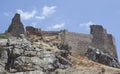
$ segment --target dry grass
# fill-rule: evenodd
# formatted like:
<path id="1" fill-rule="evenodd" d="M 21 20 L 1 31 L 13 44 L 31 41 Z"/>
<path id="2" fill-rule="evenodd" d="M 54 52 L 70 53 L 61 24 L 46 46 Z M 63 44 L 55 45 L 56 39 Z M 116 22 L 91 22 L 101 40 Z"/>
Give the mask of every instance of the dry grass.
<path id="1" fill-rule="evenodd" d="M 115 68 L 104 65 L 96 62 L 94 62 L 90 60 L 89 60 L 85 57 L 84 57 L 77 55 L 73 54 L 75 55 L 72 55 L 71 59 L 72 57 L 73 69 L 72 67 L 73 71 L 71 74 L 119 74 L 120 73 L 120 69 Z"/>

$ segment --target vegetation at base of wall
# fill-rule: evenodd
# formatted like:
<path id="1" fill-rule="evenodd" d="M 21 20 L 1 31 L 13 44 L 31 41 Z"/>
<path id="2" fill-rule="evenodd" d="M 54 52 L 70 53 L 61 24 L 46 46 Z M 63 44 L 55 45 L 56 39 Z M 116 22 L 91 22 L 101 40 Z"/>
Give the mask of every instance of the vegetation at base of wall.
<path id="1" fill-rule="evenodd" d="M 0 74 L 10 74 L 12 73 L 5 72 L 1 72 Z"/>
<path id="2" fill-rule="evenodd" d="M 6 34 L 0 34 L 0 38 L 8 38 L 8 35 Z"/>

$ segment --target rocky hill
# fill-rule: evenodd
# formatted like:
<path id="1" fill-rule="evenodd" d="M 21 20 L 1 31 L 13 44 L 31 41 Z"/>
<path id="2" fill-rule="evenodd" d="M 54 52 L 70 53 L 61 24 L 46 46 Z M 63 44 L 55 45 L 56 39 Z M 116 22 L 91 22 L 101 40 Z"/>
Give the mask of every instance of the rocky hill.
<path id="1" fill-rule="evenodd" d="M 111 35 L 106 33 L 104 29 L 100 26 L 96 25 L 93 25 L 92 30 L 90 35 L 73 33 L 66 30 L 56 31 L 41 31 L 41 29 L 35 28 L 31 26 L 27 26 L 25 31 L 24 29 L 24 25 L 21 23 L 19 14 L 16 14 L 13 19 L 11 24 L 5 34 L 0 34 L 0 74 L 120 74 L 120 64 L 117 58 L 116 51 L 115 53 L 116 50 L 114 46 L 113 41 L 107 41 L 109 40 L 113 40 Z M 95 29 L 97 28 L 103 32 L 94 32 L 94 28 Z M 107 46 L 102 46 L 104 44 L 100 44 L 98 43 L 103 43 Z M 101 39 L 103 41 L 102 42 L 97 40 Z M 111 42 L 111 47 L 108 47 L 110 44 Z M 106 47 L 109 51 L 104 51 L 106 50 Z M 97 43 L 95 46 L 92 44 Z M 110 51 L 108 48 L 111 48 Z M 100 35 L 98 34 L 96 33 L 100 33 Z"/>

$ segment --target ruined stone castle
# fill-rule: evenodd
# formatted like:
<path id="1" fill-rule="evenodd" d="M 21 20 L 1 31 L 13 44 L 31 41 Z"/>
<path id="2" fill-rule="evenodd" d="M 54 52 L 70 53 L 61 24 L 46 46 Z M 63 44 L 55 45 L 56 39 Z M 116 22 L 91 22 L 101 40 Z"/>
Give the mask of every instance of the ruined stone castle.
<path id="1" fill-rule="evenodd" d="M 72 52 L 77 54 L 84 55 L 88 48 L 90 46 L 100 49 L 104 52 L 106 53 L 110 53 L 114 55 L 116 58 L 117 56 L 115 42 L 115 41 L 112 35 L 111 34 L 107 34 L 106 30 L 100 25 L 92 25 L 90 26 L 91 30 L 90 34 L 82 34 L 78 33 L 70 32 L 66 30 L 61 31 L 59 34 L 60 37 L 59 38 L 64 42 L 69 44 L 72 48 Z"/>
<path id="2" fill-rule="evenodd" d="M 20 20 L 20 15 L 18 14 L 16 14 L 13 19 L 11 24 L 6 32 L 8 35 L 8 33 L 14 36 L 19 36 L 21 34 L 27 34 L 25 35 L 33 34 L 39 36 L 52 36 L 56 35 L 58 40 L 62 41 L 61 42 L 61 43 L 68 44 L 70 47 L 71 45 L 72 51 L 71 49 L 72 53 L 78 54 L 83 56 L 87 50 L 89 46 L 91 46 L 102 50 L 103 52 L 112 54 L 115 55 L 113 56 L 117 58 L 116 47 L 114 37 L 110 34 L 108 34 L 106 30 L 100 25 L 91 25 L 90 27 L 91 31 L 90 29 L 90 34 L 85 34 L 70 32 L 66 30 L 56 31 L 41 31 L 41 29 L 35 28 L 30 26 L 26 27 L 26 32 L 24 29 L 23 25 Z M 13 23 L 14 22 L 16 23 Z"/>

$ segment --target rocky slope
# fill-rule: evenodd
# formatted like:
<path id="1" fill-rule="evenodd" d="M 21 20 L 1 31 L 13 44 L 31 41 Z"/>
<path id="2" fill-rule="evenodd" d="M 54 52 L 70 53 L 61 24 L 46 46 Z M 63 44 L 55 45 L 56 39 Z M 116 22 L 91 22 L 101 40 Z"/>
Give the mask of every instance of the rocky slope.
<path id="1" fill-rule="evenodd" d="M 1 74 L 7 73 L 10 74 L 119 74 L 120 72 L 120 70 L 116 68 L 109 67 L 105 65 L 103 65 L 99 63 L 91 61 L 85 57 L 78 55 L 71 55 L 70 49 L 71 49 L 67 44 L 65 45 L 59 44 L 61 43 L 53 38 L 55 38 L 54 36 L 50 37 L 49 36 L 44 38 L 44 40 L 40 40 L 39 37 L 34 37 L 30 39 L 26 39 L 23 34 L 22 36 L 21 34 L 21 38 L 11 37 L 10 37 L 7 39 L 0 39 L 0 54 L 1 52 L 0 59 L 0 70 Z"/>
<path id="2" fill-rule="evenodd" d="M 91 61 L 85 57 L 84 57 L 77 55 L 72 55 L 72 58 L 71 56 L 73 66 L 72 67 L 65 70 L 58 70 L 61 71 L 57 74 L 119 74 L 120 73 L 120 69 L 115 68 L 111 67 L 109 67 L 105 65 L 95 62 Z"/>
<path id="3" fill-rule="evenodd" d="M 23 74 L 21 73 L 28 74 L 47 74 L 54 71 L 59 68 L 60 69 L 65 69 L 71 66 L 72 65 L 70 59 L 69 54 L 70 56 L 69 46 L 67 45 L 59 45 L 58 49 L 57 46 L 53 46 L 46 43 L 42 41 L 34 42 L 32 43 L 25 38 L 24 35 L 21 35 L 21 38 L 11 37 L 10 37 L 7 39 L 0 39 L 1 40 L 0 45 L 0 54 L 1 52 L 0 59 L 0 67 L 1 72 L 7 72 L 5 71 L 15 74 Z"/>

